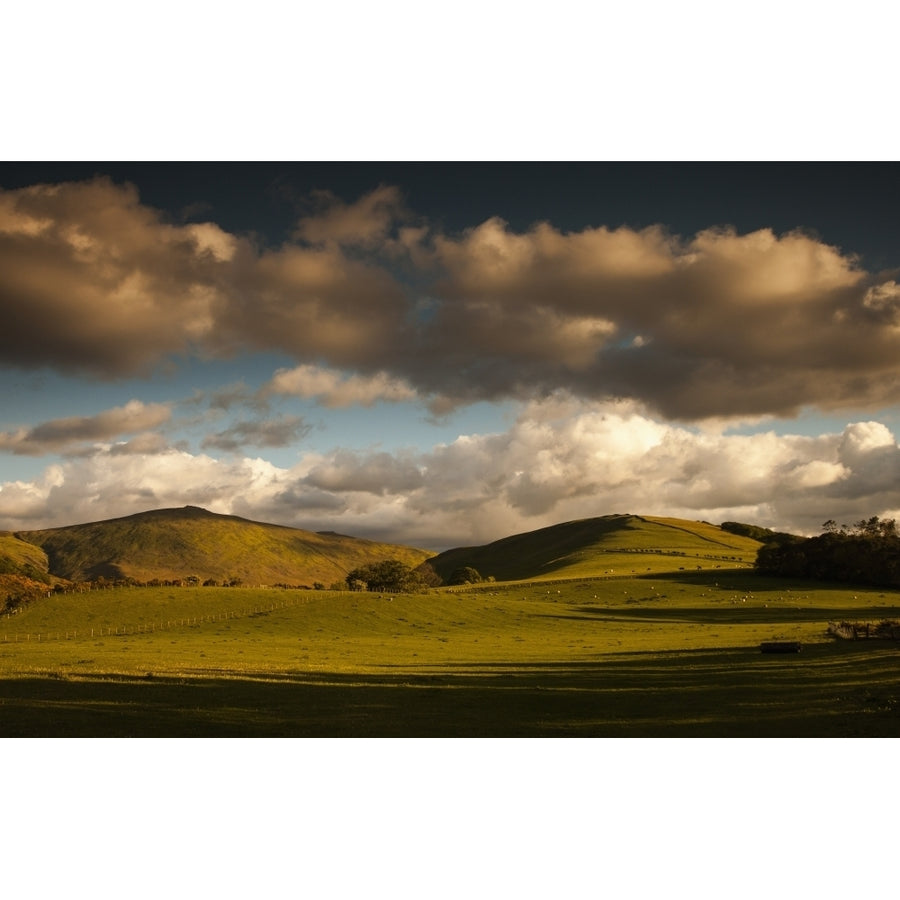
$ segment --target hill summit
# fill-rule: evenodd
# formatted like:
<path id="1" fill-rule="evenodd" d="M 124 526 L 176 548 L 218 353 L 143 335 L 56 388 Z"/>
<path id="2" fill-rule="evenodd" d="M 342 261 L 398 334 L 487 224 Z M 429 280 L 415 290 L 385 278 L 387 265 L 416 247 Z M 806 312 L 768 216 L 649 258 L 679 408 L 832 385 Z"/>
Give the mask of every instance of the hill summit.
<path id="1" fill-rule="evenodd" d="M 110 520 L 42 530 L 16 532 L 15 538 L 41 548 L 46 554 L 49 574 L 70 580 L 117 579 L 131 578 L 142 582 L 196 577 L 201 581 L 238 582 L 249 584 L 329 585 L 344 578 L 354 568 L 391 557 L 414 567 L 434 554 L 424 550 L 329 533 L 319 533 L 214 513 L 197 506 L 153 510 Z"/>
<path id="2" fill-rule="evenodd" d="M 457 570 L 471 567 L 484 577 L 492 576 L 501 581 L 541 578 L 589 577 L 602 574 L 669 571 L 689 567 L 728 567 L 751 564 L 761 543 L 748 537 L 732 533 L 709 523 L 670 518 L 650 517 L 627 514 L 616 514 L 567 522 L 504 538 L 486 545 L 451 549 L 427 561 L 443 580 L 449 581 Z"/>

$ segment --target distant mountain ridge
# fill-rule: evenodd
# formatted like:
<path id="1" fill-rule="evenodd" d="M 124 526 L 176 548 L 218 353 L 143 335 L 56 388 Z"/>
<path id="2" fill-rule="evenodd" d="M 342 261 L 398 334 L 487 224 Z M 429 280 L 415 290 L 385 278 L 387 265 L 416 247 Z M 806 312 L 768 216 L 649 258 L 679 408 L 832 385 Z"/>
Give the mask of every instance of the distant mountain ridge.
<path id="1" fill-rule="evenodd" d="M 400 545 L 389 544 L 325 532 L 314 532 L 214 513 L 196 506 L 153 510 L 115 519 L 49 529 L 17 532 L 14 537 L 46 552 L 48 573 L 73 581 L 105 579 L 168 580 L 192 577 L 219 582 L 237 581 L 248 584 L 331 585 L 356 567 L 392 557 L 414 568 L 434 554 L 428 551 Z"/>

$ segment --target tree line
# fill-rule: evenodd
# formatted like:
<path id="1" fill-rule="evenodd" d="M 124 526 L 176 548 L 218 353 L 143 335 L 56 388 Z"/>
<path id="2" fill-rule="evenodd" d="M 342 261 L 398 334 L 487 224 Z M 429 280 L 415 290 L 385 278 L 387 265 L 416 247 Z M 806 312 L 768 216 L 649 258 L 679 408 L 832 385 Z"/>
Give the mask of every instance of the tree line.
<path id="1" fill-rule="evenodd" d="M 763 574 L 831 581 L 864 583 L 890 587 L 900 587 L 900 540 L 896 520 L 874 516 L 851 525 L 838 525 L 832 518 L 822 524 L 822 534 L 808 539 L 790 535 L 780 535 L 759 549 L 756 561 L 756 570 Z"/>

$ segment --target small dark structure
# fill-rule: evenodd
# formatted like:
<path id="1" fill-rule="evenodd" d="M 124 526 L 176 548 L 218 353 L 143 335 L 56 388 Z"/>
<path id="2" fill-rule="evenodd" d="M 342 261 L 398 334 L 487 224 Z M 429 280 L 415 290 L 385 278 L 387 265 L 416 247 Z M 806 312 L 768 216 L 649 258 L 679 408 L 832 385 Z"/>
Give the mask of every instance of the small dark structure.
<path id="1" fill-rule="evenodd" d="M 766 641 L 760 643 L 760 651 L 763 653 L 799 653 L 801 650 L 801 641 Z"/>

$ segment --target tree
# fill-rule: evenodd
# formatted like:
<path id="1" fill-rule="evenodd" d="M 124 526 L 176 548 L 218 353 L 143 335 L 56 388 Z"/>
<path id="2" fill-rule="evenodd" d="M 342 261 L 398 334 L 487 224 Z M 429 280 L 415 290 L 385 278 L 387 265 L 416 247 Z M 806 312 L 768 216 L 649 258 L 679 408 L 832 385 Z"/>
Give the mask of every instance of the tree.
<path id="1" fill-rule="evenodd" d="M 351 590 L 359 590 L 361 585 L 365 585 L 365 590 L 377 592 L 409 592 L 422 585 L 421 579 L 411 568 L 398 560 L 391 559 L 358 567 L 350 572 L 345 579 L 348 586 Z"/>
<path id="2" fill-rule="evenodd" d="M 479 583 L 483 581 L 481 574 L 474 568 L 470 566 L 457 568 L 450 576 L 447 583 L 450 585 L 458 585 Z"/>
<path id="3" fill-rule="evenodd" d="M 784 544 L 768 543 L 757 552 L 756 568 L 761 572 L 783 576 L 812 578 L 833 581 L 869 583 L 895 587 L 900 586 L 900 541 L 895 520 L 881 520 L 876 516 L 858 521 L 851 530 L 845 526 L 838 530 L 833 519 L 823 523 L 824 533 L 819 536 Z"/>
<path id="4" fill-rule="evenodd" d="M 855 533 L 869 537 L 893 537 L 897 536 L 896 523 L 895 519 L 881 520 L 876 515 L 867 520 L 865 519 L 855 523 L 854 530 Z"/>
<path id="5" fill-rule="evenodd" d="M 417 576 L 423 587 L 438 587 L 443 584 L 443 580 L 430 562 L 426 561 L 418 566 L 413 572 Z"/>

